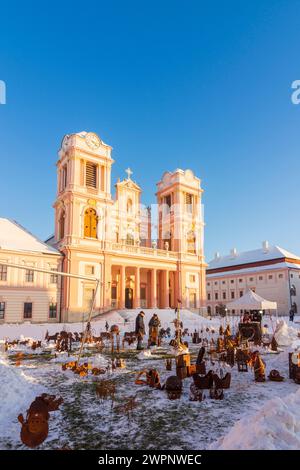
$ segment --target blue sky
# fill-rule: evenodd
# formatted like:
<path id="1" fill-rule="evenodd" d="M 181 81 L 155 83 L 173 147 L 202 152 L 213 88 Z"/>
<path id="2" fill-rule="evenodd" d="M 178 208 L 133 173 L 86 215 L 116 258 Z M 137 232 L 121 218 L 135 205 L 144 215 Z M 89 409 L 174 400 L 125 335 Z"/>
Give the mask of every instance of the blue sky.
<path id="1" fill-rule="evenodd" d="M 99 1 L 75 2 L 7 2 L 1 5 L 0 50 L 0 79 L 7 83 L 7 105 L 0 105 L 0 156 L 1 166 L 0 215 L 15 219 L 43 239 L 53 232 L 53 204 L 56 188 L 55 164 L 59 145 L 63 134 L 85 130 L 97 132 L 103 140 L 113 146 L 114 167 L 113 178 L 125 176 L 124 171 L 129 165 L 134 171 L 133 178 L 144 188 L 143 201 L 147 203 L 155 202 L 155 185 L 164 171 L 190 167 L 202 180 L 206 218 L 205 245 L 207 260 L 218 250 L 225 255 L 233 246 L 240 250 L 256 248 L 265 239 L 300 254 L 299 182 L 300 168 L 299 152 L 300 107 L 291 103 L 291 83 L 300 77 L 300 2 L 291 0 L 227 1 L 113 1 L 107 2 Z"/>

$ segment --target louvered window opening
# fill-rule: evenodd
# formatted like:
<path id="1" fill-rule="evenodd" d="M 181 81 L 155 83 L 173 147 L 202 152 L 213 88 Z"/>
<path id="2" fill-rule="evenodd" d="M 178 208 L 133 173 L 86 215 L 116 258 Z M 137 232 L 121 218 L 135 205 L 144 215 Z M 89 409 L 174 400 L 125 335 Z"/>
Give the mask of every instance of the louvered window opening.
<path id="1" fill-rule="evenodd" d="M 86 186 L 94 188 L 98 187 L 97 186 L 97 165 L 90 163 L 87 162 L 86 165 Z"/>

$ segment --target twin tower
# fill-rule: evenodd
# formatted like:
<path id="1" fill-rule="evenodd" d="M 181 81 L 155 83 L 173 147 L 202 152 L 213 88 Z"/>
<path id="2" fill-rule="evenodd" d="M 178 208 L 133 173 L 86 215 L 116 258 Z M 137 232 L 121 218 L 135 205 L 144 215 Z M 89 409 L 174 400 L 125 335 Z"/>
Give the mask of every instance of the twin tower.
<path id="1" fill-rule="evenodd" d="M 143 206 L 141 200 L 141 187 L 131 179 L 132 172 L 128 167 L 126 179 L 116 182 L 114 197 L 111 188 L 112 147 L 104 143 L 94 132 L 81 132 L 65 136 L 62 142 L 57 163 L 57 195 L 55 203 L 55 245 L 63 254 L 63 271 L 100 279 L 100 288 L 97 293 L 95 304 L 95 314 L 114 309 L 137 308 L 173 308 L 178 307 L 200 310 L 205 307 L 205 266 L 203 248 L 204 226 L 201 201 L 202 191 L 200 181 L 191 170 L 177 170 L 172 173 L 166 171 L 157 185 L 157 203 L 149 207 Z M 94 296 L 95 282 L 82 279 L 64 278 L 62 306 L 63 321 L 78 321 L 89 308 Z"/>

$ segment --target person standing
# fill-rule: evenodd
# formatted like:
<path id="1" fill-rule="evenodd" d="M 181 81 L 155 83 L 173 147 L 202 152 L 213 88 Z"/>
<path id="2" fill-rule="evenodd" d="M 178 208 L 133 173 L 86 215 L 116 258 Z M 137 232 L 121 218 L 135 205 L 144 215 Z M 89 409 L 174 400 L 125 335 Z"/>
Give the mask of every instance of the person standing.
<path id="1" fill-rule="evenodd" d="M 289 313 L 289 319 L 292 323 L 294 320 L 294 311 L 292 308 Z"/>
<path id="2" fill-rule="evenodd" d="M 159 340 L 158 333 L 159 328 L 161 325 L 161 323 L 157 314 L 155 313 L 154 313 L 149 322 L 149 336 L 148 345 L 151 346 L 158 345 Z"/>
<path id="3" fill-rule="evenodd" d="M 137 343 L 137 350 L 142 350 L 143 348 L 142 343 L 143 345 L 143 338 L 145 334 L 144 316 L 145 316 L 144 312 L 142 311 L 137 315 L 136 319 L 136 323 L 135 332 L 136 333 L 138 342 Z"/>

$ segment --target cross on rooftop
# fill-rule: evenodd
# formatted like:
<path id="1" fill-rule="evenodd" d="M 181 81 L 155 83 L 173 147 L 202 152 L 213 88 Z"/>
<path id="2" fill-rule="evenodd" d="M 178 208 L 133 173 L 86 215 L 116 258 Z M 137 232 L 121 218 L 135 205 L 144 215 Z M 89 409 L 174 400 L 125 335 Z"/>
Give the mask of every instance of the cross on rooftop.
<path id="1" fill-rule="evenodd" d="M 127 179 L 130 180 L 131 179 L 131 175 L 133 174 L 132 170 L 129 168 L 128 167 L 125 171 L 127 174 Z"/>

